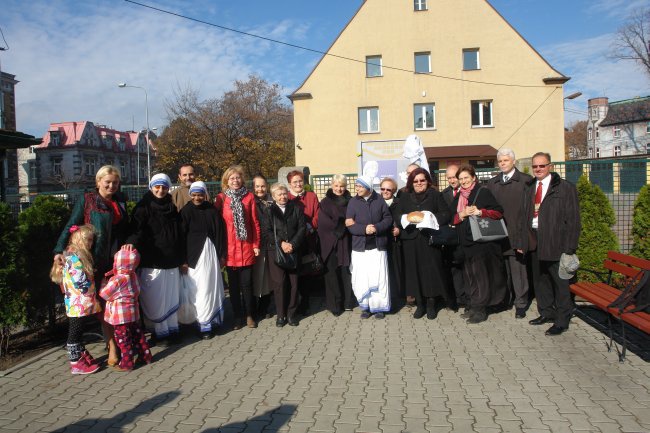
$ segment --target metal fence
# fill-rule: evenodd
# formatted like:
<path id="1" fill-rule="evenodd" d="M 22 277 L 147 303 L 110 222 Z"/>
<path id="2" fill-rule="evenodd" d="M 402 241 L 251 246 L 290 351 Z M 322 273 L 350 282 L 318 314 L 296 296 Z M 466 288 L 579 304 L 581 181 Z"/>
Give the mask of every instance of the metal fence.
<path id="1" fill-rule="evenodd" d="M 635 201 L 641 188 L 645 185 L 650 183 L 650 158 L 637 159 L 585 160 L 559 162 L 553 163 L 553 170 L 569 182 L 576 184 L 581 175 L 586 175 L 593 184 L 598 185 L 608 198 L 614 210 L 617 221 L 613 228 L 618 238 L 621 252 L 628 253 L 632 247 L 632 220 Z M 310 179 L 313 189 L 321 199 L 330 187 L 332 175 L 312 175 Z M 434 170 L 432 174 L 433 180 L 437 187 L 441 190 L 448 186 L 445 170 Z M 494 168 L 476 169 L 477 175 L 481 182 L 485 182 L 490 178 L 498 174 L 498 169 Z M 348 189 L 353 191 L 357 174 L 347 174 L 348 180 Z M 531 171 L 529 167 L 523 167 L 523 171 Z"/>

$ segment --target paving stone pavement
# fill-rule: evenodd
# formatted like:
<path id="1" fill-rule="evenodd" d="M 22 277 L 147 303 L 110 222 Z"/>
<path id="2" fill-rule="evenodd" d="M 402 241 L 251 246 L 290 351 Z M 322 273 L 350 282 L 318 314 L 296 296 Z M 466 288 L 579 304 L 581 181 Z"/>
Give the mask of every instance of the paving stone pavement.
<path id="1" fill-rule="evenodd" d="M 568 332 L 558 337 L 545 337 L 543 327 L 528 326 L 527 321 L 515 320 L 513 311 L 492 315 L 484 324 L 468 325 L 455 312 L 443 310 L 436 321 L 414 320 L 408 307 L 384 320 L 360 320 L 358 311 L 347 312 L 337 319 L 324 310 L 302 320 L 298 327 L 276 328 L 274 319 L 262 321 L 257 329 L 231 331 L 207 341 L 187 337 L 181 345 L 153 349 L 155 362 L 127 374 L 105 369 L 89 376 L 71 376 L 63 349 L 0 378 L 0 432 L 51 432 L 289 432 L 383 433 L 390 432 L 650 432 L 650 365 L 630 352 L 624 365 L 617 362 L 616 353 L 606 351 L 603 335 L 575 317 Z M 94 354 L 101 354 L 101 344 L 88 345 Z"/>

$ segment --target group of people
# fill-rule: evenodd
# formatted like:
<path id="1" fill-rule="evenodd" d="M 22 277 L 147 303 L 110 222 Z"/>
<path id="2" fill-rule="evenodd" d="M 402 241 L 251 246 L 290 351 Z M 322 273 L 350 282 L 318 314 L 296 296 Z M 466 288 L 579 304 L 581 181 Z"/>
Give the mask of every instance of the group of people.
<path id="1" fill-rule="evenodd" d="M 144 323 L 156 341 L 177 338 L 180 324 L 195 325 L 203 338 L 210 338 L 224 319 L 224 284 L 229 290 L 235 329 L 256 327 L 260 318 L 276 316 L 276 326 L 296 326 L 308 307 L 309 293 L 319 278 L 325 286 L 325 307 L 336 317 L 359 306 L 362 318 L 381 318 L 404 302 L 415 306 L 413 317 L 435 319 L 440 308 L 464 306 L 467 323 L 483 323 L 491 311 L 509 303 L 511 291 L 517 318 L 524 318 L 529 305 L 527 269 L 531 269 L 540 316 L 529 323 L 536 325 L 553 322 L 546 334 L 557 335 L 567 330 L 572 309 L 567 280 L 558 276 L 563 254 L 575 254 L 580 227 L 576 188 L 553 173 L 550 155 L 539 152 L 532 157 L 534 178 L 517 170 L 513 151 L 502 148 L 497 156 L 501 173 L 482 186 L 472 166 L 448 166 L 446 172 L 449 187 L 438 192 L 428 171 L 415 165 L 409 165 L 406 186 L 399 191 L 394 178 L 381 179 L 380 194 L 373 189 L 373 179 L 363 175 L 356 178 L 354 196 L 347 190 L 348 180 L 344 175 L 333 175 L 330 188 L 320 202 L 315 193 L 306 190 L 302 171 L 290 171 L 285 182 L 269 186 L 261 174 L 252 178 L 252 191 L 247 190 L 244 169 L 231 165 L 222 175 L 222 191 L 212 200 L 204 183 L 196 180 L 193 165 L 182 165 L 178 177 L 180 185 L 170 193 L 173 184 L 165 173 L 151 177 L 148 191 L 128 217 L 124 198 L 119 191 L 120 173 L 114 166 L 103 166 L 96 175 L 97 188 L 78 201 L 55 249 L 52 279 L 62 285 L 70 326 L 67 348 L 73 374 L 88 374 L 99 368 L 81 342 L 82 318 L 100 314 L 109 352 L 108 363 L 123 372 L 132 369 L 136 362 L 151 362 L 151 355 L 140 324 L 139 309 L 144 313 Z M 468 222 L 473 216 L 505 220 L 509 236 L 501 241 L 475 242 Z M 455 234 L 456 240 L 442 245 L 432 240 L 441 229 Z M 314 260 L 323 264 L 318 276 L 305 275 L 304 266 L 308 262 L 312 271 Z"/>

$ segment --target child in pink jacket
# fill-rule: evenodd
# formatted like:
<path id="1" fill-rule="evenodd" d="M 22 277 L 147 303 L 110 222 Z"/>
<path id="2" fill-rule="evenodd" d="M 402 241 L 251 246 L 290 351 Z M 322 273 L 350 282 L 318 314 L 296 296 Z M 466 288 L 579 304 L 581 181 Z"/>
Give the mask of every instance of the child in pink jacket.
<path id="1" fill-rule="evenodd" d="M 133 369 L 135 364 L 134 358 L 137 351 L 139 361 L 148 364 L 152 361 L 152 355 L 140 323 L 139 306 L 138 299 L 140 291 L 138 278 L 135 272 L 140 260 L 140 256 L 137 250 L 120 250 L 114 255 L 114 269 L 105 275 L 111 277 L 107 284 L 100 291 L 100 296 L 107 301 L 104 316 L 106 322 L 114 326 L 115 332 L 115 339 L 121 353 L 120 363 L 113 368 L 119 371 L 129 371 Z"/>

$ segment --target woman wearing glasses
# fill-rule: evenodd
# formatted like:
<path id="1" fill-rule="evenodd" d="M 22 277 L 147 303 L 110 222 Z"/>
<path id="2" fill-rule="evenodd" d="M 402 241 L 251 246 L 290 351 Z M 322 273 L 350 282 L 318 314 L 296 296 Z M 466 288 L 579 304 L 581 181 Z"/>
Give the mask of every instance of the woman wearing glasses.
<path id="1" fill-rule="evenodd" d="M 380 182 L 380 192 L 382 197 L 386 203 L 393 218 L 394 226 L 389 237 L 389 244 L 387 249 L 389 272 L 393 310 L 397 310 L 395 307 L 403 303 L 405 296 L 403 292 L 402 261 L 401 242 L 399 238 L 399 231 L 398 226 L 401 215 L 399 215 L 398 208 L 399 199 L 395 195 L 398 189 L 398 185 L 394 179 L 387 177 Z"/>
<path id="2" fill-rule="evenodd" d="M 429 172 L 422 168 L 417 168 L 410 173 L 405 190 L 401 193 L 397 207 L 399 218 L 397 226 L 402 244 L 404 285 L 406 291 L 406 295 L 415 297 L 417 307 L 413 317 L 417 319 L 421 318 L 426 314 L 428 319 L 432 320 L 437 317 L 437 312 L 442 305 L 441 298 L 447 299 L 447 284 L 442 259 L 442 253 L 439 247 L 429 245 L 428 229 L 421 226 L 425 219 L 432 217 L 428 213 L 432 214 L 438 225 L 446 224 L 450 217 L 449 211 L 441 194 L 432 187 L 433 183 Z"/>

